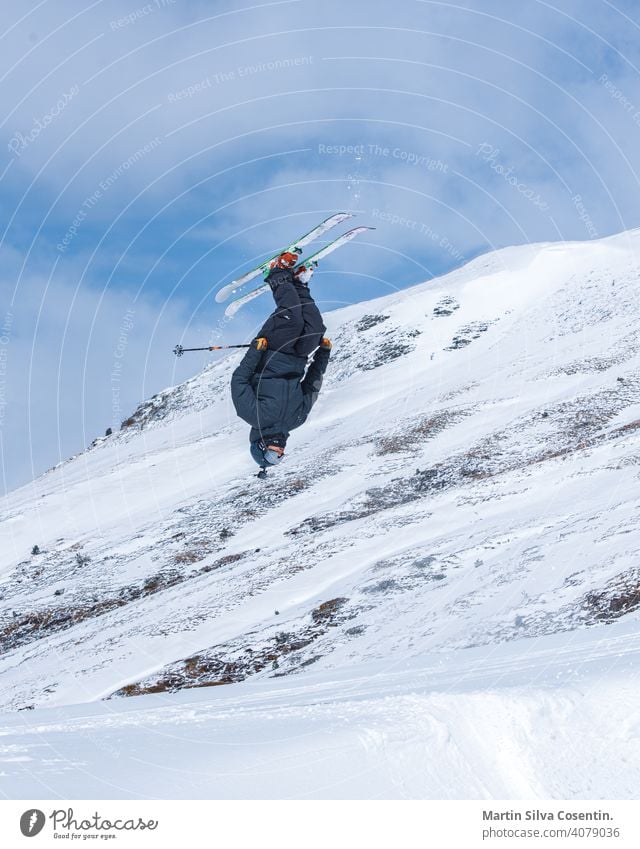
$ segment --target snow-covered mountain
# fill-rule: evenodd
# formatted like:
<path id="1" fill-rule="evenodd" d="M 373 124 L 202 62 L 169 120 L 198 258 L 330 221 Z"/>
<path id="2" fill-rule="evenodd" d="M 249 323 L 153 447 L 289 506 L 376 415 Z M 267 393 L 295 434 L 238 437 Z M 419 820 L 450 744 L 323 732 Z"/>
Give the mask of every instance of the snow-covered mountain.
<path id="1" fill-rule="evenodd" d="M 335 346 L 324 387 L 308 423 L 290 437 L 286 461 L 262 483 L 248 454 L 247 427 L 235 417 L 227 386 L 238 356 L 229 357 L 139 406 L 121 430 L 1 501 L 0 790 L 9 796 L 230 796 L 632 797 L 640 779 L 639 737 L 640 475 L 640 230 L 598 241 L 522 246 L 489 254 L 444 277 L 325 316 Z M 169 761 L 185 772 L 181 782 L 163 768 Z M 122 778 L 122 756 L 139 764 Z M 198 771 L 197 787 L 186 775 Z"/>

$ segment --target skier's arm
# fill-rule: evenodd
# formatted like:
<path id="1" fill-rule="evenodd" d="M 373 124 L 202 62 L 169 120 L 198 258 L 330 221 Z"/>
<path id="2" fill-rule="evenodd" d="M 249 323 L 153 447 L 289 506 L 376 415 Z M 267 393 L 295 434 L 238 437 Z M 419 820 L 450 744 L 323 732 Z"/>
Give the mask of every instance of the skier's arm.
<path id="1" fill-rule="evenodd" d="M 250 381 L 262 357 L 262 352 L 252 346 L 246 353 L 238 366 L 233 373 L 231 380 L 231 391 L 233 403 L 238 415 L 253 427 L 257 427 L 257 402 L 255 393 Z"/>
<path id="2" fill-rule="evenodd" d="M 301 384 L 304 396 L 305 414 L 307 414 L 316 401 L 322 385 L 323 379 L 330 357 L 330 349 L 321 347 L 318 348 L 303 380 Z"/>

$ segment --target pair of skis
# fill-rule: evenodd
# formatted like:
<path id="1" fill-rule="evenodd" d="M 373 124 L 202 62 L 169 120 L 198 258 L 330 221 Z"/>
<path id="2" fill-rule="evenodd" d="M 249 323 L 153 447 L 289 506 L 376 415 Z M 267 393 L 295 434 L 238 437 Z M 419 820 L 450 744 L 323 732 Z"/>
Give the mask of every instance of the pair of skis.
<path id="1" fill-rule="evenodd" d="M 307 245 L 340 223 L 353 217 L 352 213 L 335 213 L 296 241 L 275 254 L 263 263 L 222 288 L 216 293 L 215 300 L 220 303 L 226 300 L 242 286 L 261 273 L 266 275 L 269 271 L 271 261 L 282 253 L 287 252 L 302 254 L 302 249 Z M 364 226 L 360 226 L 351 229 L 310 256 L 296 264 L 296 269 L 303 265 L 317 264 L 320 260 L 361 233 L 376 228 Z M 234 315 L 242 306 L 270 289 L 268 283 L 264 283 L 254 289 L 234 299 L 225 310 L 225 315 L 229 317 Z"/>

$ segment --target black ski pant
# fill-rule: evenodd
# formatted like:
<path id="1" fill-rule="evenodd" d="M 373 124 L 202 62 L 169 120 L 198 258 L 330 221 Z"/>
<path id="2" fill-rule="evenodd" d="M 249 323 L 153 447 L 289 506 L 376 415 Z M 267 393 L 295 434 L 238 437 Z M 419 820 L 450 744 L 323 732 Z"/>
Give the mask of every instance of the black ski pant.
<path id="1" fill-rule="evenodd" d="M 256 335 L 267 338 L 269 351 L 277 351 L 302 357 L 306 357 L 318 347 L 326 330 L 321 314 L 306 285 L 286 281 L 278 284 L 273 291 L 276 308 Z"/>

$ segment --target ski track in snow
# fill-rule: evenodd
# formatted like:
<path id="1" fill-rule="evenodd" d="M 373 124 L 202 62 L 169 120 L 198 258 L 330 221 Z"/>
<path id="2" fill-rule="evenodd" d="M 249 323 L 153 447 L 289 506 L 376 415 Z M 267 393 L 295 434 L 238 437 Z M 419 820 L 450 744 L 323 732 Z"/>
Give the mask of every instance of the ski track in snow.
<path id="1" fill-rule="evenodd" d="M 335 347 L 324 388 L 307 425 L 291 435 L 287 460 L 264 484 L 253 479 L 246 429 L 233 412 L 227 384 L 238 357 L 228 357 L 140 405 L 123 429 L 3 499 L 0 505 L 0 674 L 0 792 L 12 797 L 191 796 L 466 798 L 631 798 L 637 785 L 638 679 L 640 405 L 638 264 L 640 231 L 595 242 L 526 246 L 491 253 L 442 278 L 326 316 Z M 120 691 L 174 690 L 135 698 L 109 697 Z M 180 689 L 219 681 L 227 687 Z"/>

